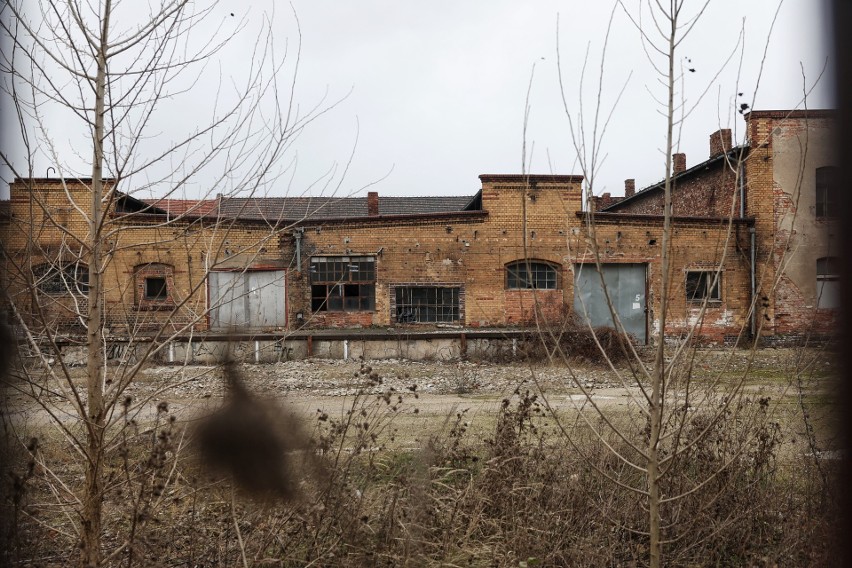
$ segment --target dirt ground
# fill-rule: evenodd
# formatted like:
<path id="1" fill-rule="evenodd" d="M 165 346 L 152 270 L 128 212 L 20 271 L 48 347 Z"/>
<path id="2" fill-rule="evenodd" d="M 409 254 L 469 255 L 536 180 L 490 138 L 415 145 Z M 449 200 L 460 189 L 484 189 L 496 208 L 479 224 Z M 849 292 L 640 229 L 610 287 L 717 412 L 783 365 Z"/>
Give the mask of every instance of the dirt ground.
<path id="1" fill-rule="evenodd" d="M 418 362 L 402 360 L 354 361 L 312 359 L 271 364 L 244 364 L 236 366 L 245 386 L 255 395 L 309 422 L 322 412 L 341 417 L 350 407 L 358 391 L 374 398 L 388 393 L 404 399 L 398 406 L 397 424 L 403 446 L 419 444 L 424 432 L 442 428 L 462 412 L 472 428 L 486 435 L 493 425 L 497 409 L 505 398 L 511 398 L 514 391 L 543 393 L 545 401 L 562 416 L 590 406 L 590 401 L 608 410 L 629 410 L 632 400 L 642 396 L 636 384 L 625 387 L 620 377 L 630 380 L 629 368 L 623 367 L 613 370 L 599 364 L 500 364 L 481 362 Z M 830 353 L 817 349 L 765 349 L 755 352 L 735 350 L 698 350 L 692 362 L 696 386 L 719 378 L 721 385 L 732 385 L 744 377 L 746 388 L 757 397 L 770 397 L 785 413 L 795 415 L 800 396 L 831 402 L 829 384 L 835 370 Z M 132 417 L 142 424 L 155 415 L 157 406 L 164 401 L 179 420 L 188 422 L 220 405 L 225 392 L 222 369 L 211 366 L 153 366 L 145 368 L 125 393 L 133 399 Z M 12 418 L 20 423 L 45 424 L 51 421 L 44 409 L 24 393 L 11 391 L 6 400 Z M 71 407 L 55 394 L 47 381 L 41 398 L 62 420 L 74 421 Z M 794 420 L 787 431 L 791 440 L 800 436 Z M 83 369 L 74 369 L 83 386 Z"/>

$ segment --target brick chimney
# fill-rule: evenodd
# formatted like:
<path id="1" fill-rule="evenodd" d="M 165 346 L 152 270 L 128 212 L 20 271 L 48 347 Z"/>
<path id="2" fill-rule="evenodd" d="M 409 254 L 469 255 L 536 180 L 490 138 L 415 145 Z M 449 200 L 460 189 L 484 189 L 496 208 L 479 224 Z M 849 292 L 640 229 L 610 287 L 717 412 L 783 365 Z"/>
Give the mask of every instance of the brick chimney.
<path id="1" fill-rule="evenodd" d="M 686 157 L 685 153 L 677 153 L 672 155 L 673 167 L 673 174 L 676 175 L 685 171 L 686 169 Z"/>
<path id="2" fill-rule="evenodd" d="M 624 194 L 625 198 L 632 197 L 635 193 L 635 179 L 626 179 L 624 183 L 625 183 L 625 189 Z"/>
<path id="3" fill-rule="evenodd" d="M 368 216 L 379 216 L 379 209 L 378 192 L 372 192 L 368 192 L 367 200 Z"/>
<path id="4" fill-rule="evenodd" d="M 726 152 L 732 148 L 732 134 L 730 129 L 721 129 L 710 135 L 710 158 L 714 157 Z"/>

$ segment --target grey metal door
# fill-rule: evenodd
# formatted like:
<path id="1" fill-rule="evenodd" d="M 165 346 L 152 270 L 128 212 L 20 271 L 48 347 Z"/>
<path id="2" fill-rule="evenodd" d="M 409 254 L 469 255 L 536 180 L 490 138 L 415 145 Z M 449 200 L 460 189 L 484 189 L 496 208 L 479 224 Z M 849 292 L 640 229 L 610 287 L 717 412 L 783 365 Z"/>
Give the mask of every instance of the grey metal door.
<path id="1" fill-rule="evenodd" d="M 246 273 L 247 281 L 248 311 L 249 327 L 258 328 L 285 327 L 286 323 L 285 306 L 285 284 L 284 271 L 257 271 Z"/>
<path id="2" fill-rule="evenodd" d="M 641 343 L 646 343 L 647 316 L 646 311 L 646 276 L 647 264 L 619 264 L 609 263 L 601 265 L 604 281 L 615 311 L 625 330 L 634 336 Z M 615 327 L 611 312 L 608 307 L 600 276 L 594 263 L 575 264 L 574 305 L 575 313 L 583 317 L 594 326 L 608 326 Z"/>
<path id="3" fill-rule="evenodd" d="M 209 273 L 210 325 L 211 329 L 257 329 L 286 327 L 285 290 L 285 271 L 275 271 L 227 272 L 213 272 Z"/>

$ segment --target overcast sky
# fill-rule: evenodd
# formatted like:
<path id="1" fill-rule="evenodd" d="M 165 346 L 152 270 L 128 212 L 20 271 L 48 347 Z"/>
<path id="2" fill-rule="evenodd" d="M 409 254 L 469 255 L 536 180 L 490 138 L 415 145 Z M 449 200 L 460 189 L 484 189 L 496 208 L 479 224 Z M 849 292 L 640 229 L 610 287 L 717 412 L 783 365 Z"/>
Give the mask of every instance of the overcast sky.
<path id="1" fill-rule="evenodd" d="M 381 195 L 469 195 L 478 191 L 480 173 L 521 173 L 525 100 L 530 89 L 527 134 L 527 171 L 533 173 L 580 174 L 561 95 L 557 65 L 557 16 L 565 101 L 575 121 L 584 114 L 589 145 L 597 96 L 601 50 L 612 5 L 608 2 L 530 1 L 491 0 L 487 2 L 438 1 L 422 3 L 376 0 L 349 2 L 293 0 L 302 35 L 300 68 L 294 96 L 301 109 L 311 107 L 323 98 L 343 101 L 306 128 L 294 147 L 298 160 L 294 180 L 271 184 L 270 194 L 298 193 L 338 163 L 338 177 L 358 138 L 353 161 L 337 195 L 364 195 L 368 184 Z M 757 79 L 776 2 L 765 0 L 713 0 L 680 50 L 686 108 L 699 104 L 684 122 L 679 145 L 690 166 L 708 158 L 709 134 L 721 127 L 732 127 L 739 142 L 743 140 L 743 120 L 736 110 L 742 102 L 756 109 L 787 109 L 801 106 L 804 88 L 810 88 L 825 65 L 829 44 L 826 19 L 815 0 L 784 0 L 770 40 L 758 89 Z M 624 178 L 635 178 L 638 189 L 661 179 L 664 167 L 665 120 L 655 99 L 666 95 L 644 52 L 638 32 L 620 8 L 615 13 L 604 70 L 601 111 L 607 114 L 626 83 L 601 144 L 605 159 L 599 167 L 594 193 L 622 194 Z M 279 1 L 275 16 L 277 41 L 288 39 L 292 48 L 296 39 L 294 15 Z M 227 50 L 224 71 L 251 56 L 252 34 L 243 34 Z M 831 79 L 826 75 L 810 94 L 806 105 L 812 108 L 831 107 Z M 259 17 L 271 6 L 256 0 L 242 8 L 250 19 Z M 584 93 L 580 94 L 580 77 L 587 48 L 589 52 Z M 181 124 L 178 116 L 166 118 L 163 124 Z M 741 49 L 735 49 L 743 28 L 746 32 Z"/>

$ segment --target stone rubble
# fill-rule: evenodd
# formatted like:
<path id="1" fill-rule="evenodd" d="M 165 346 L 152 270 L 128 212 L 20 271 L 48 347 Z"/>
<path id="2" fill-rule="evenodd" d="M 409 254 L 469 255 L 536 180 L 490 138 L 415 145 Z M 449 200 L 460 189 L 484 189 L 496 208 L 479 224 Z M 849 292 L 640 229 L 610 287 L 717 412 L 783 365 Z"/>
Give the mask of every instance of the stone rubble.
<path id="1" fill-rule="evenodd" d="M 390 388 L 398 392 L 408 392 L 416 385 L 417 392 L 433 394 L 490 394 L 511 392 L 521 384 L 534 389 L 536 381 L 539 387 L 556 392 L 576 392 L 577 386 L 571 378 L 572 371 L 584 389 L 597 389 L 619 387 L 622 381 L 609 369 L 601 365 L 578 364 L 569 368 L 562 365 L 529 365 L 520 363 L 504 364 L 465 361 L 449 362 L 429 362 L 389 359 L 363 362 L 351 360 L 311 359 L 270 364 L 242 364 L 237 367 L 248 387 L 256 393 L 276 397 L 299 393 L 323 396 L 350 396 L 362 389 L 369 393 L 380 394 Z M 156 366 L 144 370 L 142 375 L 131 388 L 139 395 L 166 387 L 172 396 L 191 398 L 220 397 L 223 393 L 221 370 L 213 366 Z M 709 376 L 722 370 L 731 377 L 741 373 L 765 374 L 770 371 L 781 374 L 792 365 L 796 352 L 792 349 L 764 349 L 749 363 L 749 351 L 697 350 L 693 363 L 695 377 Z M 816 371 L 830 367 L 831 356 L 810 351 L 809 355 Z M 620 365 L 619 372 L 630 382 L 629 369 Z M 381 381 L 370 380 L 370 374 Z"/>

